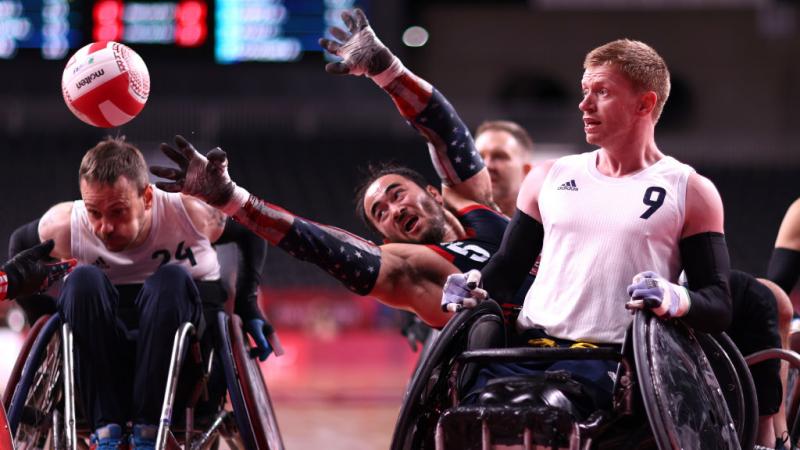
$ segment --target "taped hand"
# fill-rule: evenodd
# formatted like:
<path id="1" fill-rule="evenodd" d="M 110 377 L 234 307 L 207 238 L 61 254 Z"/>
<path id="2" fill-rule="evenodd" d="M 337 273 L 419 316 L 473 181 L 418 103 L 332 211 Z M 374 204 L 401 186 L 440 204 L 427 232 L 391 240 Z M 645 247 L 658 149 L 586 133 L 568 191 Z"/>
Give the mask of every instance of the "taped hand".
<path id="1" fill-rule="evenodd" d="M 336 27 L 329 28 L 330 33 L 336 40 L 321 38 L 318 43 L 329 53 L 342 58 L 342 61 L 328 63 L 324 69 L 328 72 L 334 74 L 366 75 L 370 77 L 381 73 L 391 65 L 395 57 L 383 43 L 378 39 L 370 25 L 363 11 L 355 8 L 352 12 L 344 11 L 341 16 L 349 31 Z"/>
<path id="2" fill-rule="evenodd" d="M 656 315 L 662 318 L 672 318 L 684 316 L 689 311 L 690 303 L 688 292 L 683 286 L 671 283 L 653 271 L 645 271 L 634 276 L 632 284 L 628 286 L 627 290 L 631 299 L 626 304 L 626 308 L 631 310 L 647 308 L 652 310 Z"/>
<path id="3" fill-rule="evenodd" d="M 171 180 L 173 182 L 157 182 L 156 187 L 168 192 L 178 192 L 198 198 L 213 206 L 221 208 L 230 202 L 233 196 L 236 185 L 232 181 L 227 171 L 228 163 L 226 153 L 218 147 L 208 152 L 206 156 L 201 155 L 190 143 L 178 134 L 175 139 L 178 150 L 165 143 L 160 144 L 162 152 L 173 161 L 178 164 L 178 168 L 157 166 L 151 166 L 150 170 L 154 175 Z"/>
<path id="4" fill-rule="evenodd" d="M 479 302 L 488 298 L 488 293 L 483 289 L 479 287 L 481 275 L 480 271 L 473 269 L 466 273 L 462 273 L 449 275 L 443 288 L 443 294 L 441 302 L 442 311 L 457 312 L 465 308 L 474 308 Z"/>

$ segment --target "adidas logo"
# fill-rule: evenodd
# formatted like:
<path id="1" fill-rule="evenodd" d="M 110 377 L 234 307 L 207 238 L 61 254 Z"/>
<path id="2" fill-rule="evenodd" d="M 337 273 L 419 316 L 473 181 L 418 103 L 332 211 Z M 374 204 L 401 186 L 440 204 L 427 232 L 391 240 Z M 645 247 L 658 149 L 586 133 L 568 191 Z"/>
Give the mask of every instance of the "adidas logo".
<path id="1" fill-rule="evenodd" d="M 557 190 L 563 190 L 578 191 L 576 184 L 574 179 L 564 183 L 557 188 Z"/>

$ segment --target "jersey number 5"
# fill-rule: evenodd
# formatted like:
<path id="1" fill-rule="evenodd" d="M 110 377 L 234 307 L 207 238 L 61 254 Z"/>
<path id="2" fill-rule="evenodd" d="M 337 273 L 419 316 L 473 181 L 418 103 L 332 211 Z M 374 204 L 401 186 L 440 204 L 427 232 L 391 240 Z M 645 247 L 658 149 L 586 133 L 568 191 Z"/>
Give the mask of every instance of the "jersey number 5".
<path id="1" fill-rule="evenodd" d="M 491 256 L 488 251 L 474 244 L 465 244 L 462 242 L 456 242 L 445 245 L 448 249 L 460 255 L 467 257 L 472 260 L 481 263 L 487 261 Z"/>
<path id="2" fill-rule="evenodd" d="M 646 189 L 642 202 L 650 207 L 639 217 L 643 219 L 647 219 L 657 210 L 663 205 L 666 195 L 666 191 L 663 187 L 651 186 Z"/>
<path id="3" fill-rule="evenodd" d="M 184 250 L 185 241 L 181 241 L 178 245 L 175 254 L 176 260 L 183 260 L 188 259 L 191 266 L 197 265 L 197 263 L 193 253 L 191 247 L 186 247 Z M 162 258 L 160 266 L 167 264 L 171 260 L 171 255 L 169 251 L 165 249 L 155 251 L 152 255 L 152 259 Z"/>

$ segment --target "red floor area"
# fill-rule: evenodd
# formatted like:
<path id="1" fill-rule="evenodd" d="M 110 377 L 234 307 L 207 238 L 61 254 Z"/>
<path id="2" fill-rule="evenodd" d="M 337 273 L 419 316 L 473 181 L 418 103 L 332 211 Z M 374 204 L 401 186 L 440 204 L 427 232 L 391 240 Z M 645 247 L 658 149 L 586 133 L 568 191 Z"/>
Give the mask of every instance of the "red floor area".
<path id="1" fill-rule="evenodd" d="M 327 401 L 364 403 L 369 402 L 387 402 L 399 404 L 406 384 L 410 376 L 418 354 L 412 352 L 404 337 L 396 330 L 382 331 L 350 331 L 327 338 L 316 338 L 300 332 L 280 332 L 280 338 L 286 353 L 279 358 L 271 357 L 262 366 L 269 389 L 276 399 L 295 402 L 310 401 L 314 402 Z"/>

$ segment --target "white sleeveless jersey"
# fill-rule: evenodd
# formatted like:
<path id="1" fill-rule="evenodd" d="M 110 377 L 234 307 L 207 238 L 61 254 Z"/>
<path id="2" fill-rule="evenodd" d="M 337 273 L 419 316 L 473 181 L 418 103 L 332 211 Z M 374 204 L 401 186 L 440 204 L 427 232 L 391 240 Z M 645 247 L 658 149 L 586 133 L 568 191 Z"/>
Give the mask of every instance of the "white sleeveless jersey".
<path id="1" fill-rule="evenodd" d="M 154 188 L 152 207 L 152 226 L 146 240 L 139 246 L 119 252 L 110 252 L 94 233 L 88 219 L 88 215 L 83 200 L 74 201 L 71 216 L 71 254 L 82 264 L 92 264 L 100 268 L 115 285 L 142 283 L 163 264 L 180 264 L 188 270 L 194 280 L 212 281 L 220 279 L 220 269 L 216 252 L 207 238 L 199 232 L 190 219 L 183 205 L 180 194 L 164 192 Z"/>
<path id="2" fill-rule="evenodd" d="M 547 175 L 540 191 L 539 204 L 545 235 L 538 274 L 526 297 L 518 322 L 519 329 L 538 328 L 557 338 L 602 343 L 621 343 L 632 316 L 623 306 L 628 300 L 627 287 L 638 272 L 652 270 L 672 282 L 677 282 L 680 271 L 679 242 L 684 222 L 684 210 L 687 180 L 693 169 L 671 157 L 665 157 L 649 167 L 631 176 L 616 178 L 603 175 L 596 169 L 597 151 L 564 157 L 556 161 Z"/>

